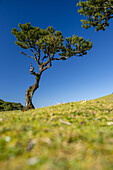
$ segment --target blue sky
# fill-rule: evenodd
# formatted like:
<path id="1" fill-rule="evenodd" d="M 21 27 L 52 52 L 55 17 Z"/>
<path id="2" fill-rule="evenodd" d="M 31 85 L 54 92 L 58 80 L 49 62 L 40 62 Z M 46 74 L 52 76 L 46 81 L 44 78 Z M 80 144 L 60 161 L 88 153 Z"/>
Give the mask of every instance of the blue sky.
<path id="1" fill-rule="evenodd" d="M 40 88 L 36 91 L 33 98 L 33 102 L 36 107 L 40 107 L 44 106 L 53 105 L 60 103 L 82 100 L 87 99 L 87 100 L 96 98 L 110 94 L 113 92 L 113 20 L 110 21 L 110 26 L 104 32 L 100 31 L 96 33 L 93 28 L 86 30 L 82 28 L 80 20 L 84 16 L 80 16 L 77 12 L 76 4 L 79 0 L 59 0 L 55 1 L 51 0 L 21 0 L 17 1 L 13 0 L 0 0 L 0 74 L 0 98 L 6 101 L 17 102 L 21 102 L 24 106 L 25 100 L 25 92 L 29 86 L 33 84 L 35 80 L 33 76 L 29 73 L 30 62 L 34 62 L 32 60 L 20 54 L 20 48 L 16 46 L 14 42 L 15 38 L 11 33 L 12 28 L 18 28 L 18 23 L 25 24 L 23 23 L 29 22 L 33 25 L 45 29 L 49 26 L 53 26 L 57 30 L 61 31 L 65 38 L 74 34 L 80 36 L 82 36 L 86 39 L 90 38 L 93 43 L 93 47 L 86 56 L 80 58 L 76 57 L 72 57 L 71 59 L 64 61 L 54 61 L 53 66 L 44 72 L 41 78 L 40 84 Z"/>

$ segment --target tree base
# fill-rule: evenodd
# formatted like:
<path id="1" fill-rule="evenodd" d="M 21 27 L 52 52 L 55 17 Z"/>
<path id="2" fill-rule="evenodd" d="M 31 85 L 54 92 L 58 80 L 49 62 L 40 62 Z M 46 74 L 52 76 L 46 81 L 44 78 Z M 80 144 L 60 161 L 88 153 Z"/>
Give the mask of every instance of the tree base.
<path id="1" fill-rule="evenodd" d="M 30 106 L 25 106 L 23 110 L 23 111 L 32 110 L 30 109 L 34 109 L 36 108 L 32 105 L 28 105 Z"/>

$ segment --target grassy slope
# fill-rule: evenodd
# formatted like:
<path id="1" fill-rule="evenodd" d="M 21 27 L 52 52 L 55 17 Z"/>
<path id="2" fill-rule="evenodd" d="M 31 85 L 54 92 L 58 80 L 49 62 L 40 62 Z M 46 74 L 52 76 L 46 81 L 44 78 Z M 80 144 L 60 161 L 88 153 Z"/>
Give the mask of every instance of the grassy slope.
<path id="1" fill-rule="evenodd" d="M 113 170 L 113 125 L 109 122 L 113 122 L 113 94 L 105 97 L 90 101 L 82 101 L 73 103 L 61 104 L 54 106 L 32 110 L 26 112 L 16 111 L 4 112 L 0 112 L 0 166 L 1 170 L 29 170 L 33 169 L 40 170 L 83 170 Z"/>

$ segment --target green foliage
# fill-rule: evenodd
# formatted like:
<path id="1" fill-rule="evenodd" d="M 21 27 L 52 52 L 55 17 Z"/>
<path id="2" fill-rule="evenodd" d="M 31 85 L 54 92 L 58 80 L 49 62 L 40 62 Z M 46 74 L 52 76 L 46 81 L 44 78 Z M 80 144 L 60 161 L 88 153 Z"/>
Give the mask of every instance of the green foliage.
<path id="1" fill-rule="evenodd" d="M 44 58 L 48 58 L 50 57 L 50 60 L 54 60 L 54 58 L 53 56 L 58 52 L 61 57 L 62 55 L 66 59 L 74 55 L 78 55 L 81 56 L 87 54 L 87 51 L 91 49 L 92 47 L 92 42 L 88 41 L 90 40 L 85 41 L 82 37 L 82 39 L 77 36 L 73 35 L 71 39 L 71 37 L 67 38 L 64 41 L 62 33 L 59 31 L 55 31 L 55 29 L 51 26 L 50 26 L 46 29 L 41 29 L 38 27 L 30 26 L 32 25 L 29 23 L 24 24 L 19 24 L 20 31 L 15 28 L 13 28 L 11 32 L 12 32 L 17 39 L 16 44 L 17 45 L 24 49 L 30 49 L 31 51 L 35 56 L 35 60 L 38 60 L 38 64 L 40 59 L 40 64 L 42 59 L 45 54 L 47 56 Z M 39 59 L 40 52 L 41 50 L 43 54 L 42 58 Z M 58 59 L 62 59 L 62 57 L 60 58 L 56 58 Z M 22 54 L 24 54 L 23 52 Z M 52 58 L 51 56 L 52 54 Z M 49 57 L 48 56 L 49 54 Z"/>
<path id="2" fill-rule="evenodd" d="M 79 56 L 82 56 L 87 54 L 87 50 L 90 50 L 92 47 L 92 41 L 91 43 L 89 38 L 86 42 L 83 38 L 84 37 L 79 37 L 75 35 L 74 34 L 72 38 L 70 38 L 72 37 L 66 38 L 67 43 L 66 44 L 66 54 L 64 55 L 69 56 L 77 55 L 79 52 Z M 72 49 L 71 46 L 75 47 Z"/>
<path id="3" fill-rule="evenodd" d="M 14 169 L 29 170 L 33 169 L 36 170 L 53 170 L 51 169 L 60 170 L 89 170 L 93 169 L 102 170 L 113 170 L 113 102 L 113 94 L 108 96 L 94 100 L 88 101 L 82 101 L 63 104 L 59 104 L 56 106 L 52 106 L 24 112 L 19 111 L 1 112 L 0 113 L 0 167 L 4 170 L 16 170 Z"/>
<path id="4" fill-rule="evenodd" d="M 112 17 L 113 19 L 113 0 L 90 0 L 82 1 L 80 0 L 78 4 L 76 5 L 80 7 L 81 8 L 77 11 L 82 15 L 83 15 L 88 18 L 85 20 L 81 20 L 83 24 L 82 27 L 87 29 L 88 28 L 92 26 L 93 28 L 94 26 L 96 31 L 101 30 L 105 30 L 108 25 L 109 27 L 109 21 Z"/>
<path id="5" fill-rule="evenodd" d="M 23 110 L 24 107 L 19 103 L 6 102 L 0 99 L 0 111 L 4 111 L 17 110 Z"/>

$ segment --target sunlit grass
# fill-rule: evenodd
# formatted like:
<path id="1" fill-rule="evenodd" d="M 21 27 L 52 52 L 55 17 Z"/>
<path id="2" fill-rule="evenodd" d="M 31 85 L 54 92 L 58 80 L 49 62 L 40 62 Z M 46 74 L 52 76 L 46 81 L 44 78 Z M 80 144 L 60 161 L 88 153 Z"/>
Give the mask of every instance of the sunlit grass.
<path id="1" fill-rule="evenodd" d="M 18 111 L 0 112 L 0 169 L 3 170 L 28 170 L 32 169 L 41 170 L 77 170 L 75 169 L 82 170 L 112 170 L 113 168 L 113 94 L 105 97 L 98 99 L 90 101 L 83 101 L 64 104 L 60 104 L 56 106 L 52 106 L 24 112 Z"/>

